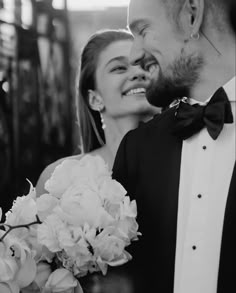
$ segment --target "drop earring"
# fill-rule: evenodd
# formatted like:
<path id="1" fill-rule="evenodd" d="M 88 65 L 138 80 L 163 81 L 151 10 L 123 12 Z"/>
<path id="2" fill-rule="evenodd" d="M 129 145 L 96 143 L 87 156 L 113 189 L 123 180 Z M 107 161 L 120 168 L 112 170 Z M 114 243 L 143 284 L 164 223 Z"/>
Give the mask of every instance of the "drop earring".
<path id="1" fill-rule="evenodd" d="M 100 114 L 101 122 L 103 131 L 106 127 L 106 124 L 105 124 L 103 116 L 101 112 L 103 111 L 105 107 L 103 106 L 105 105 L 99 105 L 98 110 Z"/>
<path id="2" fill-rule="evenodd" d="M 105 130 L 106 126 L 105 121 L 104 123 L 104 119 L 101 113 L 100 112 L 102 126 L 102 129 Z"/>

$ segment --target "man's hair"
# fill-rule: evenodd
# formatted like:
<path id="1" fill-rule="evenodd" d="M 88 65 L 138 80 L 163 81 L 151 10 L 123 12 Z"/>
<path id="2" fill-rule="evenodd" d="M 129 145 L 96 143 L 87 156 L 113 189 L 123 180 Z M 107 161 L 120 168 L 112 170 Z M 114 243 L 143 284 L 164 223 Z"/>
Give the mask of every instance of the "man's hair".
<path id="1" fill-rule="evenodd" d="M 211 23 L 220 30 L 225 30 L 229 23 L 229 17 L 228 17 L 231 1 L 232 0 L 205 0 L 205 15 L 210 13 L 213 17 L 213 20 L 215 20 Z M 167 13 L 171 15 L 173 20 L 178 24 L 178 18 L 180 11 L 184 4 L 185 0 L 162 0 L 163 3 L 167 9 Z"/>

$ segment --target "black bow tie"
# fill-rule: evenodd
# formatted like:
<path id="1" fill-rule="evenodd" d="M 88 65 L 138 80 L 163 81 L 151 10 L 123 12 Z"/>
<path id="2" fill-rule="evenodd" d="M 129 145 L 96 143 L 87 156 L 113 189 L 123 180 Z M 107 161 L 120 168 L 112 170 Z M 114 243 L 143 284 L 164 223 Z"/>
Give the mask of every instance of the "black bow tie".
<path id="1" fill-rule="evenodd" d="M 191 105 L 185 102 L 180 101 L 176 109 L 175 116 L 175 123 L 173 131 L 177 136 L 184 140 L 190 137 L 194 134 L 199 132 L 205 125 L 207 129 L 210 136 L 215 140 L 216 140 L 224 126 L 224 123 L 233 123 L 233 117 L 230 103 L 228 99 L 227 95 L 221 86 L 212 97 L 208 104 L 203 106 L 198 104 Z"/>

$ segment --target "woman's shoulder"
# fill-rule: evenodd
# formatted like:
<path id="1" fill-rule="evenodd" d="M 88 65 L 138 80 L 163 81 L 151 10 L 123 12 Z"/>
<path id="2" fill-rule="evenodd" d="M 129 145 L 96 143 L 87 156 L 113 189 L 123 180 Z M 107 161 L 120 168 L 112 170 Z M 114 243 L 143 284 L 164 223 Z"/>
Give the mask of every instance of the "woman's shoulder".
<path id="1" fill-rule="evenodd" d="M 60 165 L 63 161 L 72 159 L 73 160 L 80 160 L 83 156 L 85 154 L 80 154 L 78 155 L 70 156 L 59 159 L 56 161 L 48 165 L 43 171 L 40 175 L 36 185 L 36 192 L 37 196 L 39 196 L 46 192 L 44 186 L 47 180 L 50 178 L 56 167 Z"/>

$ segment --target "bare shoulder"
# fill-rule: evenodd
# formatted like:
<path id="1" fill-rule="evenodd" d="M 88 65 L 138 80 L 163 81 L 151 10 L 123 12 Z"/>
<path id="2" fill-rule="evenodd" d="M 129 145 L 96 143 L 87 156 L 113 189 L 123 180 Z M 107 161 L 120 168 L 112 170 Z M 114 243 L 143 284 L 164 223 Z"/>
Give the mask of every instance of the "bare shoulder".
<path id="1" fill-rule="evenodd" d="M 39 177 L 39 178 L 36 185 L 36 192 L 37 196 L 39 196 L 45 193 L 46 191 L 44 187 L 44 186 L 46 182 L 51 176 L 57 166 L 61 164 L 64 160 L 73 159 L 78 159 L 78 160 L 82 158 L 83 154 L 81 154 L 79 155 L 71 156 L 62 158 L 52 163 L 45 168 Z"/>

